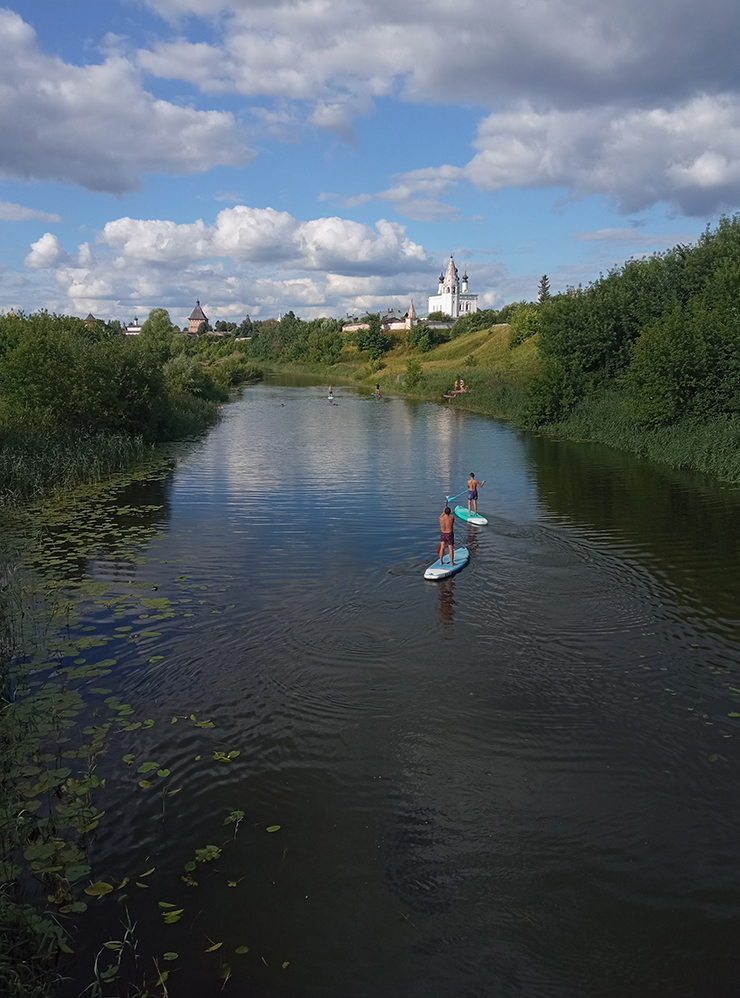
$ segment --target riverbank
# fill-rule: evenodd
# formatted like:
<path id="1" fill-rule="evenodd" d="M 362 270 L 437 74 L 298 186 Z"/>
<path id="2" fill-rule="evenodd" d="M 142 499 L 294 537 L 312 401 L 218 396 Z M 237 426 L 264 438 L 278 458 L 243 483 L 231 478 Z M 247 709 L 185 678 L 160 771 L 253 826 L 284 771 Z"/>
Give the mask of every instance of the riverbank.
<path id="1" fill-rule="evenodd" d="M 673 468 L 697 471 L 730 482 L 740 482 L 740 421 L 732 419 L 688 420 L 666 426 L 642 427 L 630 417 L 620 391 L 613 385 L 579 401 L 564 419 L 532 426 L 528 417 L 529 388 L 541 367 L 536 336 L 509 350 L 509 325 L 501 325 L 462 336 L 425 353 L 399 346 L 383 355 L 382 360 L 370 363 L 346 350 L 340 363 L 330 366 L 305 363 L 271 364 L 269 369 L 285 373 L 303 373 L 325 378 L 329 383 L 361 384 L 372 389 L 377 382 L 383 391 L 422 401 L 432 401 L 510 421 L 516 426 L 549 436 L 584 443 L 599 443 Z M 449 400 L 444 397 L 458 379 L 462 378 L 468 390 Z"/>
<path id="2" fill-rule="evenodd" d="M 282 373 L 309 374 L 324 378 L 331 384 L 361 384 L 371 388 L 380 383 L 381 390 L 424 401 L 435 401 L 517 422 L 526 399 L 526 385 L 539 368 L 535 342 L 531 339 L 510 351 L 508 344 L 509 326 L 503 324 L 466 334 L 424 353 L 407 347 L 401 342 L 379 360 L 368 361 L 353 348 L 345 348 L 339 363 L 330 366 L 299 362 L 266 364 L 264 369 Z M 468 390 L 452 399 L 443 398 L 462 377 Z"/>

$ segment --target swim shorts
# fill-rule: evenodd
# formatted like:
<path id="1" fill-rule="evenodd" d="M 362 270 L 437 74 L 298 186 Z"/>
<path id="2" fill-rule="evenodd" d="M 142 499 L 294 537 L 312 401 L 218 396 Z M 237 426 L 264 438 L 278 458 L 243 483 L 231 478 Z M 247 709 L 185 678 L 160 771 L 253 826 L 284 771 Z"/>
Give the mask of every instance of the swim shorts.
<path id="1" fill-rule="evenodd" d="M 478 492 L 476 488 L 475 490 L 469 490 L 468 495 L 468 499 L 471 500 L 477 500 L 478 496 Z"/>
<path id="2" fill-rule="evenodd" d="M 441 543 L 450 544 L 454 545 L 454 532 L 441 532 Z"/>

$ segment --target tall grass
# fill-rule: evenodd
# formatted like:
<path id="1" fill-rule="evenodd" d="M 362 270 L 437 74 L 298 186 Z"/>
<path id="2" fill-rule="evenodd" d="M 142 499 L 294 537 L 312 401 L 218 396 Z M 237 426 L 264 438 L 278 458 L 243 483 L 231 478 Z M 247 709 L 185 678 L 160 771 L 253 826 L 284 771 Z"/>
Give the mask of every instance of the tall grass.
<path id="1" fill-rule="evenodd" d="M 581 441 L 599 442 L 675 468 L 693 469 L 729 481 L 740 482 L 740 417 L 703 421 L 685 420 L 666 426 L 646 428 L 635 423 L 628 413 L 624 396 L 616 389 L 589 396 L 578 403 L 565 420 L 538 427 L 550 435 Z"/>
<path id="2" fill-rule="evenodd" d="M 109 434 L 50 436 L 39 434 L 21 435 L 17 434 L 4 434 L 0 444 L 0 506 L 38 496 L 51 486 L 65 488 L 80 484 L 100 481 L 152 453 L 152 446 L 144 443 L 140 437 L 130 437 L 124 434 Z"/>

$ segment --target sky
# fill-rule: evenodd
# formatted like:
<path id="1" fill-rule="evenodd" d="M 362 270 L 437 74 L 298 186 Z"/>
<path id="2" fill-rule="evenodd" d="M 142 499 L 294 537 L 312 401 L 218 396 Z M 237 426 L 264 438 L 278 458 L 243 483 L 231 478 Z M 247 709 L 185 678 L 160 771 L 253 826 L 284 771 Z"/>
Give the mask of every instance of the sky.
<path id="1" fill-rule="evenodd" d="M 199 299 L 210 320 L 276 317 L 290 309 L 305 319 L 409 307 L 423 315 L 451 253 L 483 309 L 534 297 L 544 273 L 553 292 L 586 283 L 625 260 L 695 241 L 707 225 L 740 207 L 740 3 L 728 0 L 350 0 L 27 0 L 0 8 L 0 312 L 40 309 L 128 322 L 162 306 L 180 326 Z"/>

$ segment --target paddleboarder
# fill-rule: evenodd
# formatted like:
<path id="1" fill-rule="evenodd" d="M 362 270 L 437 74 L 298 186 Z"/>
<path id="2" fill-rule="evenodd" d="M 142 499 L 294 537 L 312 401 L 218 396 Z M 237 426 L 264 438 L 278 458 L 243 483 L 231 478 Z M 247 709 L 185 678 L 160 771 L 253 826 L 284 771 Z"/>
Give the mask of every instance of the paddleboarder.
<path id="1" fill-rule="evenodd" d="M 471 516 L 471 503 L 474 507 L 474 511 L 477 516 L 477 510 L 478 488 L 483 486 L 485 484 L 485 480 L 478 482 L 475 477 L 474 472 L 470 472 L 470 477 L 467 483 L 468 489 L 468 516 Z"/>
<path id="2" fill-rule="evenodd" d="M 445 544 L 448 549 L 450 561 L 450 566 L 454 568 L 454 517 L 452 516 L 450 507 L 446 505 L 443 512 L 439 517 L 440 530 L 441 532 L 440 541 L 437 550 L 440 560 L 440 567 L 443 563 Z"/>

